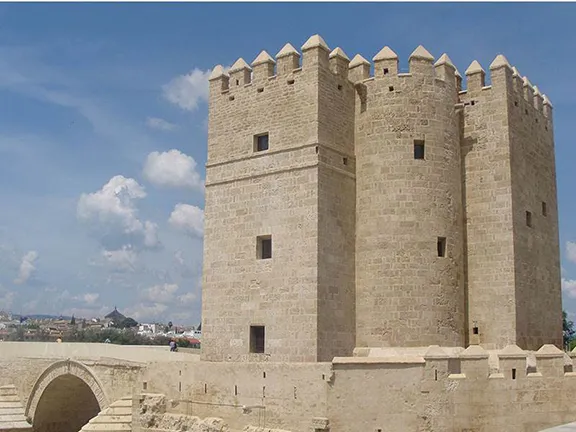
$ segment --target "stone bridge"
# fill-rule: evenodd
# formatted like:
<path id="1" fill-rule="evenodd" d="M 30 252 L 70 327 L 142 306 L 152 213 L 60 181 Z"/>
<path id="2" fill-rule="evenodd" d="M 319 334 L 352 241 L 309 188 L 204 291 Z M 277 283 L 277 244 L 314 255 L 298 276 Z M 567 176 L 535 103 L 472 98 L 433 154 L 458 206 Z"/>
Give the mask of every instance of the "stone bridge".
<path id="1" fill-rule="evenodd" d="M 147 365 L 168 362 L 196 362 L 199 355 L 181 352 L 173 353 L 165 346 L 124 346 L 109 344 L 0 342 L 0 431 L 75 432 L 81 430 L 130 430 L 132 398 L 143 387 L 142 378 Z M 103 424 L 107 421 L 100 415 L 95 424 L 87 424 L 90 419 L 106 412 L 112 415 L 112 423 L 116 423 L 116 429 Z M 126 421 L 122 424 L 122 415 Z"/>

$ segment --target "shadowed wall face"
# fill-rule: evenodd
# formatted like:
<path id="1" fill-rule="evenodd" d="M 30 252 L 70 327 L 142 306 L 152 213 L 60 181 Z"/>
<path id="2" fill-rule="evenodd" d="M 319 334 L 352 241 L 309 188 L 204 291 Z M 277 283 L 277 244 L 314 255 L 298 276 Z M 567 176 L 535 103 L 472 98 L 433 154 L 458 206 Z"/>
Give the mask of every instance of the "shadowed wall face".
<path id="1" fill-rule="evenodd" d="M 100 412 L 100 408 L 97 399 L 88 385 L 79 378 L 72 375 L 65 375 L 57 378 L 49 384 L 40 399 L 33 423 L 35 432 L 77 432 L 92 418 L 96 416 Z"/>

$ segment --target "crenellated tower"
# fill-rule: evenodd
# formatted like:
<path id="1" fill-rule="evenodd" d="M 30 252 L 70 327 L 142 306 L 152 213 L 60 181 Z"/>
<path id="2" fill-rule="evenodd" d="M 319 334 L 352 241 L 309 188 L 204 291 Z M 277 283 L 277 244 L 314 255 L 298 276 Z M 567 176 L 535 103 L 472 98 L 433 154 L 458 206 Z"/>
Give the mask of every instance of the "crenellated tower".
<path id="1" fill-rule="evenodd" d="M 203 307 L 203 357 L 207 360 L 327 361 L 338 355 L 348 355 L 354 348 L 355 306 L 354 283 L 355 189 L 354 140 L 354 86 L 347 78 L 349 59 L 341 49 L 331 51 L 321 37 L 313 36 L 301 47 L 302 55 L 291 44 L 286 44 L 273 59 L 265 52 L 260 53 L 250 66 L 240 58 L 227 72 L 219 65 L 210 78 L 209 127 L 205 219 Z"/>
<path id="2" fill-rule="evenodd" d="M 356 127 L 355 146 L 357 162 L 356 245 L 357 347 L 398 346 L 424 346 L 428 344 L 459 346 L 464 343 L 465 302 L 463 264 L 463 212 L 461 200 L 461 166 L 459 121 L 455 106 L 458 100 L 454 65 L 446 54 L 435 63 L 431 54 L 420 45 L 409 57 L 409 73 L 398 74 L 398 56 L 387 46 L 374 57 L 374 77 L 367 77 L 366 72 L 357 75 Z"/>
<path id="3" fill-rule="evenodd" d="M 557 201 L 552 114 L 550 102 L 510 65 L 504 55 L 498 55 L 490 66 L 491 85 L 485 84 L 485 72 L 476 60 L 466 69 L 467 89 L 460 92 L 463 116 L 462 130 L 463 175 L 467 249 L 468 335 L 470 343 L 479 343 L 490 349 L 516 344 L 525 349 L 537 349 L 544 344 L 553 344 L 562 348 L 562 325 Z"/>
<path id="4" fill-rule="evenodd" d="M 331 50 L 319 35 L 311 36 L 298 51 L 288 43 L 273 58 L 263 50 L 250 65 L 240 57 L 228 71 L 217 65 L 210 78 L 209 122 L 205 220 L 203 300 L 203 359 L 214 361 L 329 361 L 335 356 L 351 356 L 354 348 L 481 345 L 489 349 L 515 344 L 526 350 L 550 343 L 561 347 L 561 297 L 552 111 L 550 101 L 499 54 L 490 67 L 490 85 L 486 85 L 486 73 L 476 60 L 468 67 L 465 81 L 446 53 L 436 59 L 421 45 L 409 56 L 409 73 L 400 73 L 398 55 L 387 45 L 374 56 L 371 63 L 358 54 L 351 61 L 341 48 Z"/>

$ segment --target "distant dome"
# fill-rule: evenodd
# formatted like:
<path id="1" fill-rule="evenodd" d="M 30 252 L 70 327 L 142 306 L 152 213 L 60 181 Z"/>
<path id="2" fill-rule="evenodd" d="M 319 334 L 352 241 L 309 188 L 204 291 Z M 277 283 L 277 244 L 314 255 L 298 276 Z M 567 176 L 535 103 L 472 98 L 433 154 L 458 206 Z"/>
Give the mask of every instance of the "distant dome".
<path id="1" fill-rule="evenodd" d="M 105 316 L 106 319 L 110 319 L 118 323 L 127 318 L 124 315 L 117 311 L 116 307 L 112 312 Z"/>

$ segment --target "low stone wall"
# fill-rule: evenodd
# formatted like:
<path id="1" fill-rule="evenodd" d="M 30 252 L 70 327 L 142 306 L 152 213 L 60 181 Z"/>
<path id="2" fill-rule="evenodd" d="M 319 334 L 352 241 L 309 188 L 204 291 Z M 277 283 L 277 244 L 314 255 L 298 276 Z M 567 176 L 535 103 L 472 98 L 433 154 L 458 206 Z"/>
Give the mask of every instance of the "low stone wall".
<path id="1" fill-rule="evenodd" d="M 488 352 L 476 345 L 467 349 L 430 347 L 394 353 L 373 351 L 363 357 L 337 358 L 331 363 L 284 364 L 280 363 L 151 363 L 142 376 L 146 387 L 167 396 L 167 412 L 177 415 L 187 415 L 201 418 L 218 417 L 233 431 L 240 431 L 247 427 L 273 428 L 302 432 L 356 432 L 377 431 L 460 432 L 464 430 L 478 432 L 536 432 L 545 428 L 576 421 L 576 405 L 571 398 L 576 392 L 576 373 L 572 372 L 572 359 L 553 346 L 545 346 L 537 352 L 525 352 L 514 346 L 498 351 Z M 383 357 L 371 357 L 376 352 Z"/>

